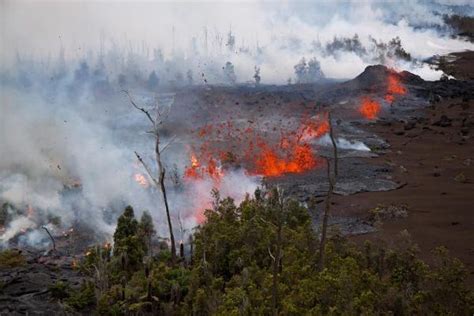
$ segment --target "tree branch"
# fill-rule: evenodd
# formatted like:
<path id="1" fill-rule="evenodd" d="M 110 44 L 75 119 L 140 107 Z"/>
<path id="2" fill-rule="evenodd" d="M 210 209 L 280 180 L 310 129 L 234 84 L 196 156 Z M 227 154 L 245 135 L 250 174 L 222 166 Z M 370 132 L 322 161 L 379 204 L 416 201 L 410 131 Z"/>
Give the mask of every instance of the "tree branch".
<path id="1" fill-rule="evenodd" d="M 160 151 L 161 153 L 165 151 L 169 145 L 171 145 L 177 137 L 177 135 L 174 135 L 168 143 L 164 146 L 162 148 Z"/>
<path id="2" fill-rule="evenodd" d="M 143 160 L 139 154 L 136 151 L 134 152 L 136 156 L 140 162 L 144 167 L 147 172 L 147 173 L 152 180 L 155 184 L 155 185 L 159 186 L 159 183 L 157 179 L 153 177 L 151 170 Z"/>
<path id="3" fill-rule="evenodd" d="M 144 113 L 152 124 L 153 124 L 154 129 L 156 129 L 156 123 L 154 119 L 153 119 L 148 111 L 142 107 L 140 107 L 136 104 L 128 91 L 124 89 L 125 90 L 122 90 L 128 97 L 132 106 L 133 106 L 138 110 Z"/>

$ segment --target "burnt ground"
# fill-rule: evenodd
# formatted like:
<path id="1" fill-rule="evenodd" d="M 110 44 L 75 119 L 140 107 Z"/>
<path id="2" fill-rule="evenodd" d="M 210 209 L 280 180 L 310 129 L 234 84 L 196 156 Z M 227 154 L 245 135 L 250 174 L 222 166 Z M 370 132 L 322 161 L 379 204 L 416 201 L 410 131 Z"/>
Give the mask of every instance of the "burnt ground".
<path id="1" fill-rule="evenodd" d="M 380 205 L 406 205 L 409 215 L 405 218 L 386 220 L 376 233 L 352 237 L 361 242 L 367 239 L 383 241 L 389 244 L 395 241 L 397 233 L 406 229 L 419 246 L 422 256 L 429 261 L 433 248 L 442 245 L 447 247 L 453 256 L 457 257 L 464 262 L 470 274 L 469 283 L 474 285 L 474 145 L 472 136 L 474 125 L 474 101 L 460 98 L 448 98 L 436 103 L 417 114 L 423 121 L 407 128 L 407 122 L 394 121 L 375 124 L 366 128 L 382 137 L 392 146 L 383 156 L 371 158 L 374 163 L 379 163 L 391 167 L 393 178 L 407 184 L 400 189 L 387 192 L 367 192 L 345 197 L 339 196 L 335 198 L 335 208 L 342 210 L 346 214 L 354 216 L 367 216 L 368 211 Z M 448 119 L 441 119 L 443 115 Z"/>

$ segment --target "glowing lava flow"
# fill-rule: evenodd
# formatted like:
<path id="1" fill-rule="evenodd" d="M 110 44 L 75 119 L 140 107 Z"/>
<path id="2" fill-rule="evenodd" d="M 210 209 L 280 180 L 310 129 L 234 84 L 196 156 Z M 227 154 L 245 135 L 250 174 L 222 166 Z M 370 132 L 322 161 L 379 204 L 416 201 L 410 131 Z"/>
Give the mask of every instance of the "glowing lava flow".
<path id="1" fill-rule="evenodd" d="M 310 140 L 316 138 L 322 137 L 324 135 L 329 132 L 329 128 L 330 128 L 328 119 L 326 114 L 323 116 L 323 120 L 318 114 L 315 119 L 303 120 L 298 132 L 297 133 L 298 141 L 305 140 Z"/>
<path id="2" fill-rule="evenodd" d="M 398 75 L 395 70 L 390 70 L 390 74 L 388 75 L 387 82 L 387 92 L 385 96 L 385 100 L 388 102 L 393 103 L 394 99 L 395 99 L 395 95 L 403 95 L 407 93 L 407 91 L 400 81 Z"/>
<path id="3" fill-rule="evenodd" d="M 381 109 L 381 108 L 380 104 L 376 101 L 372 99 L 367 97 L 363 97 L 359 111 L 364 117 L 370 120 L 376 119 L 378 115 Z"/>
<path id="4" fill-rule="evenodd" d="M 291 152 L 287 157 L 283 158 L 279 157 L 277 153 L 266 144 L 260 144 L 259 146 L 261 150 L 255 161 L 256 169 L 254 173 L 269 177 L 279 176 L 288 173 L 298 173 L 310 170 L 316 167 L 317 161 L 311 147 L 307 144 L 291 144 Z"/>

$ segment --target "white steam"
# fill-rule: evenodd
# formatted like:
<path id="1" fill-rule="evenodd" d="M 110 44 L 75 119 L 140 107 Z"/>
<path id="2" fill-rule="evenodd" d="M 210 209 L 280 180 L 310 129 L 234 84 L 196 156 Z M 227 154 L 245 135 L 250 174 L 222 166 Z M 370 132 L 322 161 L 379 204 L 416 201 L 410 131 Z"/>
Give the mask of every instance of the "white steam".
<path id="1" fill-rule="evenodd" d="M 344 138 L 340 137 L 339 136 L 336 140 L 336 144 L 339 149 L 346 149 L 360 151 L 365 151 L 369 152 L 371 151 L 369 147 L 362 142 L 357 140 L 348 140 Z M 331 140 L 328 134 L 325 134 L 323 137 L 319 138 L 317 142 L 319 145 L 328 146 L 332 146 Z"/>
<path id="2" fill-rule="evenodd" d="M 85 225 L 97 233 L 97 237 L 106 237 L 112 234 L 117 217 L 126 205 L 130 204 L 136 209 L 138 217 L 144 209 L 151 211 L 160 234 L 167 236 L 167 229 L 161 195 L 152 188 L 145 189 L 134 180 L 134 174 L 139 173 L 147 177 L 144 169 L 136 160 L 133 151 L 138 150 L 145 158 L 152 157 L 153 143 L 144 134 L 147 129 L 145 117 L 126 103 L 121 105 L 97 100 L 90 103 L 73 101 L 64 97 L 57 97 L 54 102 L 48 102 L 37 94 L 13 89 L 2 88 L 2 98 L 0 104 L 0 125 L 2 130 L 0 134 L 0 207 L 6 203 L 14 207 L 7 207 L 9 220 L 0 234 L 0 245 L 21 233 L 19 242 L 39 246 L 49 242 L 41 226 L 48 225 L 50 231 L 58 233 L 76 224 Z M 196 215 L 207 207 L 211 198 L 212 181 L 201 181 L 185 185 L 184 189 L 176 190 L 169 184 L 170 205 L 177 230 L 178 216 L 185 220 L 185 230 L 197 224 Z M 248 176 L 241 172 L 229 172 L 218 187 L 224 196 L 231 196 L 240 202 L 246 193 L 253 193 L 259 180 Z M 165 162 L 181 161 L 176 153 L 168 150 Z M 126 121 L 113 121 L 124 111 L 129 114 Z M 55 218 L 59 219 L 59 224 L 51 225 Z M 115 124 L 106 124 L 107 120 L 112 120 Z M 34 236 L 43 236 L 40 240 Z"/>

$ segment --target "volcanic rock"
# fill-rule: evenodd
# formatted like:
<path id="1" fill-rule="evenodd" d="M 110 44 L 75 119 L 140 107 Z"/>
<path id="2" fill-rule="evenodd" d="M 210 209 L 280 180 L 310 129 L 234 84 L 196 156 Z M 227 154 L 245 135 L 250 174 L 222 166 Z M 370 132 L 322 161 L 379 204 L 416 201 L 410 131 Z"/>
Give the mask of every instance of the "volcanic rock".
<path id="1" fill-rule="evenodd" d="M 432 123 L 433 126 L 448 127 L 452 125 L 452 120 L 450 119 L 445 115 L 441 115 L 441 117 L 439 119 Z"/>

